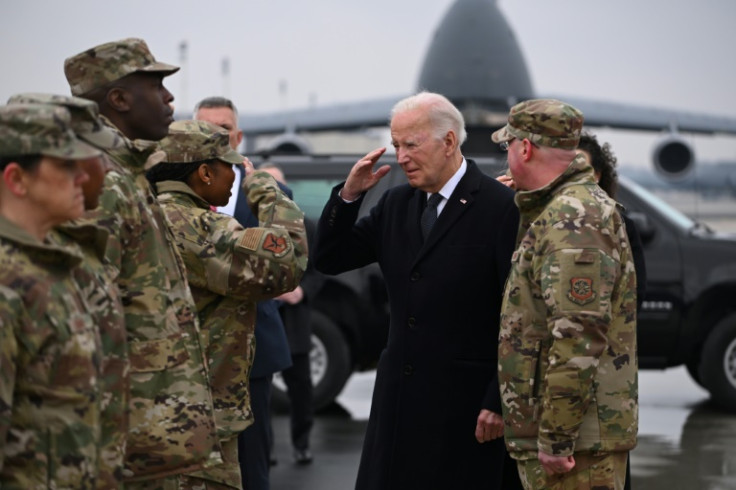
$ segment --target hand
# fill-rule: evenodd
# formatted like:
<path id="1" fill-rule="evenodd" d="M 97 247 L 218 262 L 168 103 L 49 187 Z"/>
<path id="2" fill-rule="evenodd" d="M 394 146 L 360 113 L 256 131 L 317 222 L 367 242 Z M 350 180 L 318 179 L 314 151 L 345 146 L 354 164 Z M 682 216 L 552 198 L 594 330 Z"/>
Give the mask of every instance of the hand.
<path id="1" fill-rule="evenodd" d="M 475 431 L 476 440 L 480 443 L 488 442 L 503 436 L 504 426 L 502 416 L 498 414 L 485 409 L 482 409 L 477 419 L 477 423 Z"/>
<path id="2" fill-rule="evenodd" d="M 543 468 L 548 475 L 563 474 L 568 472 L 573 469 L 575 465 L 575 461 L 573 456 L 555 456 L 546 454 L 540 450 L 538 453 L 538 459 Z"/>
<path id="3" fill-rule="evenodd" d="M 304 294 L 303 290 L 301 286 L 297 286 L 294 290 L 284 293 L 274 299 L 283 301 L 285 303 L 292 305 L 300 303 L 304 299 Z"/>
<path id="4" fill-rule="evenodd" d="M 385 147 L 374 150 L 366 155 L 355 164 L 348 175 L 346 182 L 340 194 L 343 199 L 347 201 L 354 201 L 358 199 L 362 193 L 368 190 L 377 184 L 390 170 L 390 166 L 386 165 L 382 166 L 373 173 L 373 167 L 386 150 Z"/>
<path id="5" fill-rule="evenodd" d="M 250 160 L 246 157 L 244 157 L 243 161 L 243 165 L 245 173 L 246 176 L 251 174 L 254 170 L 254 166 Z"/>
<path id="6" fill-rule="evenodd" d="M 516 190 L 514 179 L 510 175 L 504 174 L 497 177 L 496 180 L 510 188 L 514 190 Z"/>

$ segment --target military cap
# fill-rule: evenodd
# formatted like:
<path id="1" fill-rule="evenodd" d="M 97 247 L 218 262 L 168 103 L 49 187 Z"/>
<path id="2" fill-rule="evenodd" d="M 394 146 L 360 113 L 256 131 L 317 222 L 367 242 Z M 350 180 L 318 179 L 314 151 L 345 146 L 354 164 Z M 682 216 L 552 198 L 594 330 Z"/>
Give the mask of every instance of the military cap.
<path id="1" fill-rule="evenodd" d="M 178 71 L 179 67 L 156 61 L 145 42 L 141 39 L 135 38 L 127 38 L 121 40 L 102 44 L 66 59 L 64 63 L 65 74 L 73 95 L 80 96 L 114 81 L 136 72 L 161 73 L 165 77 Z"/>
<path id="2" fill-rule="evenodd" d="M 71 127 L 79 138 L 101 149 L 106 150 L 117 148 L 123 144 L 122 138 L 113 130 L 102 123 L 99 118 L 98 104 L 93 101 L 78 97 L 52 94 L 36 93 L 23 93 L 14 95 L 8 100 L 8 104 L 27 103 L 53 104 L 65 107 L 71 115 Z"/>
<path id="3" fill-rule="evenodd" d="M 11 157 L 30 155 L 41 155 L 65 159 L 84 159 L 98 156 L 102 153 L 96 148 L 78 139 L 71 127 L 71 117 L 67 109 L 60 106 L 44 104 L 18 104 L 0 106 L 0 156 Z"/>
<path id="4" fill-rule="evenodd" d="M 555 99 L 532 99 L 517 104 L 510 109 L 507 125 L 492 134 L 492 140 L 497 143 L 518 139 L 527 139 L 536 145 L 566 149 L 575 149 L 578 145 L 583 124 L 583 114 L 575 107 Z"/>
<path id="5" fill-rule="evenodd" d="M 166 154 L 161 163 L 186 163 L 203 162 L 216 159 L 229 164 L 239 164 L 243 163 L 243 157 L 229 146 L 229 132 L 221 127 L 205 121 L 193 120 L 176 121 L 169 126 L 169 134 L 159 142 L 159 148 Z"/>

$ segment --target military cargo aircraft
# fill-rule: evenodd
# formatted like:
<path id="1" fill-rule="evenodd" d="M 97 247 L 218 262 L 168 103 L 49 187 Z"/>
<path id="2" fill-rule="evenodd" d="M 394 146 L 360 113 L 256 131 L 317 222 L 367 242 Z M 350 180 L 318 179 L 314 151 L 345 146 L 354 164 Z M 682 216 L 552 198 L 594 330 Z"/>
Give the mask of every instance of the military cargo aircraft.
<path id="1" fill-rule="evenodd" d="M 489 130 L 504 125 L 509 108 L 518 101 L 538 97 L 555 97 L 571 103 L 583 111 L 587 126 L 662 132 L 663 136 L 653 150 L 653 164 L 659 174 L 674 180 L 690 173 L 695 161 L 694 149 L 680 133 L 719 134 L 736 135 L 736 119 L 703 114 L 587 99 L 572 96 L 537 93 L 533 90 L 528 68 L 514 33 L 494 0 L 456 0 L 450 7 L 435 32 L 422 65 L 416 89 L 442 93 L 451 99 L 465 115 L 469 137 L 462 151 L 467 155 L 493 155 L 499 151 L 488 138 Z M 403 95 L 368 101 L 262 114 L 242 114 L 239 123 L 246 136 L 246 154 L 261 151 L 272 153 L 310 154 L 309 135 L 318 132 L 357 129 L 386 126 L 390 109 Z M 258 147 L 259 137 L 268 135 L 266 147 Z"/>

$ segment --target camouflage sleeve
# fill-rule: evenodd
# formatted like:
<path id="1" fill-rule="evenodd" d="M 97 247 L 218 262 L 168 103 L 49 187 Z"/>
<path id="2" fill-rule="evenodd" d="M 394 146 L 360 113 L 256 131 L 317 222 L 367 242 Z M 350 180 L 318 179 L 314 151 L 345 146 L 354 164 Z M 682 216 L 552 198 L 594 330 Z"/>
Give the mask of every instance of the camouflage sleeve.
<path id="1" fill-rule="evenodd" d="M 618 270 L 618 262 L 599 248 L 558 249 L 544 256 L 539 270 L 541 287 L 547 306 L 547 327 L 551 343 L 548 356 L 548 367 L 543 381 L 542 406 L 538 444 L 539 449 L 548 454 L 563 456 L 572 455 L 582 419 L 590 401 L 600 358 L 607 346 L 607 332 L 611 317 L 611 297 Z"/>
<path id="2" fill-rule="evenodd" d="M 212 240 L 220 253 L 210 259 L 207 264 L 208 289 L 218 293 L 254 301 L 277 296 L 298 286 L 307 264 L 307 241 L 302 212 L 295 203 L 286 197 L 271 176 L 265 172 L 255 172 L 247 177 L 244 184 L 247 194 L 248 201 L 259 221 L 260 226 L 244 229 L 234 219 L 220 215 L 213 215 L 223 222 L 218 226 L 213 226 Z"/>
<path id="3" fill-rule="evenodd" d="M 18 315 L 17 309 L 12 306 L 20 301 L 15 294 L 5 288 L 0 288 L 0 472 L 2 469 L 5 458 L 4 449 L 8 447 L 7 442 L 7 436 L 12 417 L 13 398 L 17 370 L 18 348 L 13 321 Z"/>

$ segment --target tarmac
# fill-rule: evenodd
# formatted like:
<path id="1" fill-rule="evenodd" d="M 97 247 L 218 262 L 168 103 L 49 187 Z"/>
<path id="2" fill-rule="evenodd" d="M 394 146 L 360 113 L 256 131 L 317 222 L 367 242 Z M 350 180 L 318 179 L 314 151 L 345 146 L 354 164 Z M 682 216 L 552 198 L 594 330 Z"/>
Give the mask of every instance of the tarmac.
<path id="1" fill-rule="evenodd" d="M 690 379 L 685 369 L 681 367 L 664 371 L 640 371 L 639 379 L 640 399 L 640 426 L 638 447 L 631 453 L 632 469 L 632 487 L 636 490 L 715 490 L 736 489 L 736 414 L 724 413 L 711 405 L 708 394 Z M 311 465 L 299 466 L 292 461 L 288 432 L 289 423 L 287 415 L 274 415 L 273 422 L 275 440 L 274 454 L 279 462 L 271 468 L 271 490 L 353 490 L 369 412 L 374 373 L 355 374 L 335 404 L 317 414 L 311 440 L 314 461 Z"/>

